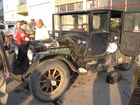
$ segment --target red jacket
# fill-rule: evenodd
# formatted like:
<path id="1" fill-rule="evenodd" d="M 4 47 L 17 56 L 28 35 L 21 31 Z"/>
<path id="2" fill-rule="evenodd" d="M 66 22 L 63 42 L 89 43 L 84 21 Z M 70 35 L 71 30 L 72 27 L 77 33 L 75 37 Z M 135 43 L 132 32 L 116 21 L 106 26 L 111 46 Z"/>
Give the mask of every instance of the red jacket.
<path id="1" fill-rule="evenodd" d="M 27 38 L 27 35 L 25 31 L 21 29 L 18 29 L 17 34 L 17 44 L 20 45 L 27 45 L 28 41 L 24 39 Z"/>

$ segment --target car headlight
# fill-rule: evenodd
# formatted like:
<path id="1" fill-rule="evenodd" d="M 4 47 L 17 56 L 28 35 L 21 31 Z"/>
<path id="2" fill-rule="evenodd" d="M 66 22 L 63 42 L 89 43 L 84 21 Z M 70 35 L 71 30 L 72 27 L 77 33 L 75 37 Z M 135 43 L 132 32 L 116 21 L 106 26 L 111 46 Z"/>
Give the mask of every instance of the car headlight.
<path id="1" fill-rule="evenodd" d="M 29 62 L 31 65 L 31 62 L 33 59 L 34 54 L 32 50 L 30 49 L 28 49 L 27 54 L 28 58 L 30 62 Z"/>

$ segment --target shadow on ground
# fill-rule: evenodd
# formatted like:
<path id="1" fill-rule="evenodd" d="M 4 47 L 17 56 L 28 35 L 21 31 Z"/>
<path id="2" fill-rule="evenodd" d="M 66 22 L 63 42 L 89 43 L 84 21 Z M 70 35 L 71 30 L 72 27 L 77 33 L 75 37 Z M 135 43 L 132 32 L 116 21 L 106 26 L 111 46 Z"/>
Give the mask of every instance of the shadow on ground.
<path id="1" fill-rule="evenodd" d="M 62 105 L 63 103 L 63 95 L 57 100 L 53 102 L 45 102 L 47 103 L 41 102 L 39 101 L 32 96 L 29 90 L 29 85 L 28 87 L 27 83 L 19 83 L 15 81 L 10 78 L 8 78 L 7 81 L 7 90 L 9 95 L 8 98 L 7 105 L 47 105 L 45 104 L 50 105 Z M 74 74 L 71 79 L 70 82 L 69 89 L 71 86 L 74 82 L 78 76 L 78 74 Z"/>

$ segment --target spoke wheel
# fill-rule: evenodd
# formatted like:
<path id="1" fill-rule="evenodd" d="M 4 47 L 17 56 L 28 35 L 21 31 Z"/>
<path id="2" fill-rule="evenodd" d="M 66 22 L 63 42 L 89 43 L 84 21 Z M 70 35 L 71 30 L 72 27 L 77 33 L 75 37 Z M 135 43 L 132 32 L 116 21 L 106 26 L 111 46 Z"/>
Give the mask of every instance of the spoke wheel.
<path id="1" fill-rule="evenodd" d="M 58 90 L 59 92 L 60 87 L 61 87 L 64 80 L 64 78 L 62 74 L 61 70 L 60 70 L 56 68 L 52 68 L 46 71 L 41 75 L 39 83 L 41 91 L 45 93 L 46 94 L 55 94 Z"/>
<path id="2" fill-rule="evenodd" d="M 60 97 L 67 89 L 69 85 L 70 75 L 69 70 L 66 65 L 62 62 L 58 60 L 50 59 L 51 60 L 47 60 L 39 64 L 39 66 L 37 66 L 31 75 L 30 81 L 29 84 L 31 92 L 34 96 L 36 98 L 39 100 L 44 102 L 53 101 Z"/>

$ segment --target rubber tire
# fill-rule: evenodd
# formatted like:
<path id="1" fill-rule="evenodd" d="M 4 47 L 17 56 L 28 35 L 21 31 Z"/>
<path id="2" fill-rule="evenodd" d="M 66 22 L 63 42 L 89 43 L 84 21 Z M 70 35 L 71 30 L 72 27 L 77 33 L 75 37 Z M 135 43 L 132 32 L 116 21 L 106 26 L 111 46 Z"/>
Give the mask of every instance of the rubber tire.
<path id="1" fill-rule="evenodd" d="M 51 60 L 44 61 L 40 64 L 39 65 L 36 69 L 35 67 L 35 70 L 32 72 L 29 84 L 30 90 L 32 94 L 33 94 L 35 98 L 43 102 L 48 102 L 53 101 L 60 97 L 67 89 L 69 85 L 70 77 L 69 69 L 67 67 L 64 63 L 58 60 L 53 59 L 49 59 Z M 60 88 L 59 92 L 58 90 L 57 93 L 52 95 L 48 95 L 43 93 L 38 85 L 39 83 L 39 79 L 41 75 L 44 71 L 44 70 L 48 70 L 48 68 L 57 68 L 62 71 L 62 72 L 64 76 L 64 80 L 62 84 L 63 84 Z"/>
<path id="2" fill-rule="evenodd" d="M 125 71 L 129 70 L 132 66 L 135 60 L 135 56 L 134 58 L 133 56 L 129 64 L 126 65 L 125 63 L 120 64 L 117 68 L 122 70 Z"/>

